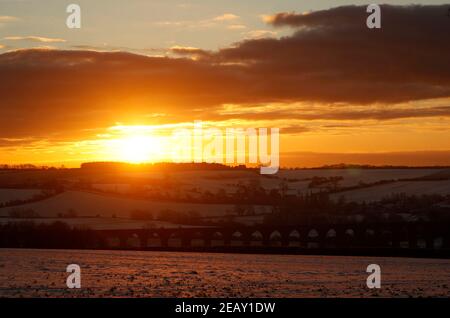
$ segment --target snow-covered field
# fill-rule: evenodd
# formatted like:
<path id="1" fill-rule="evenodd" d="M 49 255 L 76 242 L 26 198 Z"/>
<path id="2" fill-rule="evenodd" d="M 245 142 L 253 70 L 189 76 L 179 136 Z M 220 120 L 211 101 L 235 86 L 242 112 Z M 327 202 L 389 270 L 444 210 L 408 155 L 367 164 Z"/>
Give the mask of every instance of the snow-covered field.
<path id="1" fill-rule="evenodd" d="M 267 190 L 279 188 L 281 182 L 288 180 L 288 187 L 302 193 L 310 191 L 308 187 L 311 177 L 333 177 L 340 176 L 344 178 L 339 184 L 346 187 L 358 185 L 361 182 L 368 183 L 372 183 L 384 180 L 394 180 L 416 178 L 438 173 L 446 170 L 444 169 L 310 169 L 288 170 L 282 169 L 275 175 L 269 178 L 250 171 L 182 171 L 166 176 L 161 173 L 127 173 L 121 174 L 121 176 L 133 178 L 137 178 L 145 180 L 146 178 L 155 182 L 167 179 L 177 185 L 180 189 L 187 190 L 194 188 L 200 191 L 210 191 L 214 193 L 221 189 L 233 192 L 236 188 L 237 184 L 247 184 L 250 180 L 257 181 L 261 186 Z M 114 191 L 120 193 L 126 193 L 129 189 L 129 185 L 123 184 L 112 184 L 95 184 L 92 188 L 108 191 Z"/>
<path id="2" fill-rule="evenodd" d="M 0 189 L 0 203 L 4 203 L 9 201 L 18 200 L 24 200 L 32 198 L 33 196 L 41 193 L 41 189 Z"/>
<path id="3" fill-rule="evenodd" d="M 277 255 L 258 255 L 117 251 L 43 250 L 0 249 L 0 297 L 379 297 L 450 297 L 450 260 L 401 258 Z M 73 263 L 81 265 L 81 289 L 77 290 L 66 288 L 66 266 Z M 381 266 L 381 289 L 367 289 L 366 284 L 367 275 L 366 270 L 368 265 L 373 263 Z"/>
<path id="4" fill-rule="evenodd" d="M 32 209 L 41 216 L 50 217 L 56 217 L 58 213 L 64 213 L 71 209 L 75 211 L 80 216 L 94 216 L 99 215 L 105 217 L 110 217 L 114 215 L 118 217 L 129 217 L 132 210 L 140 210 L 159 213 L 164 210 L 170 210 L 182 212 L 195 211 L 201 214 L 212 216 L 215 215 L 224 215 L 228 211 L 232 211 L 233 205 L 217 204 L 196 204 L 169 202 L 160 202 L 148 200 L 131 199 L 109 195 L 98 194 L 76 191 L 67 191 L 45 200 L 20 206 L 21 208 Z M 11 208 L 2 208 L 0 211 L 0 216 L 7 216 Z"/>
<path id="5" fill-rule="evenodd" d="M 343 177 L 342 186 L 353 186 L 358 184 L 359 182 L 372 183 L 383 180 L 392 180 L 417 178 L 436 173 L 440 171 L 444 171 L 445 169 L 439 170 L 441 169 L 306 169 L 302 170 L 282 170 L 276 175 L 281 178 L 290 178 L 303 179 L 315 177 L 328 177 L 339 176 Z"/>
<path id="6" fill-rule="evenodd" d="M 450 194 L 450 180 L 444 180 L 442 181 L 402 181 L 381 185 L 365 188 L 348 191 L 340 192 L 332 195 L 331 198 L 335 200 L 342 196 L 346 198 L 347 201 L 361 202 L 366 201 L 366 202 L 377 201 L 394 194 L 419 195 L 431 195 L 433 194 L 446 195 Z"/>

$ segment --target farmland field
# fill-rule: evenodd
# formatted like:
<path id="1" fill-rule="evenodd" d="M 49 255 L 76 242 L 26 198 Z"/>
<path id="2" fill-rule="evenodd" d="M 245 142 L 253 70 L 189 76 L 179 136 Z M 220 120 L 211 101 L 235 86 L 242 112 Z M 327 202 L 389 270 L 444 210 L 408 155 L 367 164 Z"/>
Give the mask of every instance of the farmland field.
<path id="1" fill-rule="evenodd" d="M 30 204 L 21 205 L 21 208 L 32 209 L 43 217 L 55 217 L 60 213 L 66 212 L 70 209 L 76 211 L 79 216 L 98 216 L 110 217 L 114 215 L 117 217 L 129 217 L 131 211 L 138 209 L 153 212 L 159 212 L 166 209 L 183 212 L 194 211 L 211 216 L 214 215 L 223 215 L 232 210 L 232 205 L 218 204 L 196 204 L 168 202 L 160 202 L 147 200 L 131 199 L 108 195 L 97 194 L 78 191 L 67 191 L 48 199 Z M 2 208 L 0 211 L 0 216 L 7 216 L 11 208 Z"/>
<path id="2" fill-rule="evenodd" d="M 183 184 L 187 187 L 194 185 L 200 189 L 214 191 L 221 188 L 228 189 L 235 187 L 239 183 L 245 183 L 251 180 L 257 180 L 263 188 L 268 189 L 278 188 L 281 182 L 287 182 L 290 188 L 303 192 L 307 191 L 310 179 L 314 177 L 330 177 L 341 176 L 343 179 L 340 185 L 348 187 L 357 185 L 361 182 L 368 183 L 372 183 L 387 180 L 393 180 L 417 178 L 437 173 L 446 169 L 310 169 L 288 170 L 282 169 L 273 177 L 265 177 L 252 172 L 242 171 L 217 171 L 183 172 L 171 176 L 171 180 Z"/>
<path id="3" fill-rule="evenodd" d="M 450 293 L 450 277 L 448 273 L 450 260 L 401 258 L 330 256 L 218 254 L 197 253 L 118 251 L 1 249 L 0 254 L 0 297 L 210 297 L 388 297 L 448 297 Z M 369 264 L 379 264 L 382 270 L 381 289 L 368 289 L 366 285 L 367 274 L 366 269 Z M 66 266 L 75 263 L 81 267 L 81 289 L 68 289 L 65 284 L 67 275 Z"/>
<path id="4" fill-rule="evenodd" d="M 26 200 L 32 198 L 33 196 L 41 193 L 41 189 L 0 189 L 0 203 L 4 203 L 9 201 L 18 200 Z"/>
<path id="5" fill-rule="evenodd" d="M 348 201 L 363 202 L 373 202 L 393 194 L 419 195 L 428 194 L 450 195 L 450 181 L 447 177 L 449 169 L 315 169 L 281 170 L 276 176 L 263 176 L 253 171 L 220 171 L 181 171 L 170 174 L 159 172 L 124 172 L 108 173 L 94 171 L 88 174 L 81 170 L 69 169 L 53 171 L 31 171 L 5 172 L 0 173 L 0 184 L 44 181 L 53 178 L 61 179 L 62 184 L 69 184 L 66 191 L 46 199 L 16 206 L 0 208 L 0 216 L 4 222 L 12 210 L 17 208 L 35 212 L 39 217 L 48 218 L 39 222 L 47 222 L 70 211 L 75 212 L 75 217 L 83 219 L 69 221 L 77 225 L 88 224 L 96 228 L 101 227 L 100 223 L 105 221 L 105 226 L 115 228 L 121 224 L 127 228 L 134 224 L 141 226 L 143 221 L 124 220 L 129 217 L 132 211 L 138 210 L 157 214 L 165 210 L 187 213 L 194 212 L 199 216 L 215 217 L 234 213 L 235 204 L 214 204 L 161 201 L 149 197 L 140 199 L 133 198 L 134 184 L 139 184 L 147 193 L 166 194 L 173 197 L 189 194 L 190 197 L 200 199 L 205 192 L 216 193 L 222 189 L 229 195 L 233 195 L 241 185 L 260 186 L 266 190 L 279 189 L 284 184 L 290 193 L 295 195 L 318 191 L 309 187 L 312 177 L 342 177 L 339 187 L 356 186 L 362 182 L 369 185 L 376 182 L 390 180 L 389 183 L 333 193 L 331 199 L 336 200 L 342 196 Z M 0 203 L 18 199 L 28 199 L 42 190 L 36 189 L 0 189 Z M 75 184 L 79 178 L 90 184 L 90 188 L 81 190 L 71 189 L 70 184 Z M 262 217 L 242 216 L 239 222 L 249 224 L 262 221 Z M 430 180 L 400 181 L 405 179 L 420 178 L 427 176 L 441 176 L 443 180 Z M 258 214 L 270 212 L 270 206 L 256 206 L 254 211 Z"/>
<path id="6" fill-rule="evenodd" d="M 347 201 L 361 202 L 365 201 L 366 202 L 377 201 L 394 194 L 419 195 L 431 195 L 433 194 L 446 195 L 450 194 L 450 180 L 444 180 L 442 181 L 403 181 L 380 185 L 359 189 L 348 191 L 340 192 L 332 195 L 331 198 L 335 200 L 342 196 L 346 198 Z"/>

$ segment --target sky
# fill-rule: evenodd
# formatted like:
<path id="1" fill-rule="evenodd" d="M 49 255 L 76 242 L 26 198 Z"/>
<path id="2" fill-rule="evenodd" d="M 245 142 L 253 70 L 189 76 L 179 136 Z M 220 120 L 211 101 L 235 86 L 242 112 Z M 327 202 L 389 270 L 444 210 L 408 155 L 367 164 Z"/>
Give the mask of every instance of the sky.
<path id="1" fill-rule="evenodd" d="M 154 161 L 165 160 L 171 147 L 168 137 L 174 128 L 191 127 L 194 120 L 202 120 L 207 127 L 278 127 L 281 132 L 281 166 L 313 166 L 343 162 L 352 163 L 424 165 L 450 165 L 450 41 L 450 18 L 444 1 L 418 1 L 419 6 L 407 6 L 411 1 L 391 1 L 382 8 L 382 28 L 370 31 L 366 26 L 366 1 L 262 1 L 258 0 L 190 1 L 100 1 L 0 0 L 0 163 L 27 163 L 74 166 L 82 162 L 97 160 Z M 79 30 L 66 28 L 66 5 L 76 3 L 81 7 L 82 26 Z"/>

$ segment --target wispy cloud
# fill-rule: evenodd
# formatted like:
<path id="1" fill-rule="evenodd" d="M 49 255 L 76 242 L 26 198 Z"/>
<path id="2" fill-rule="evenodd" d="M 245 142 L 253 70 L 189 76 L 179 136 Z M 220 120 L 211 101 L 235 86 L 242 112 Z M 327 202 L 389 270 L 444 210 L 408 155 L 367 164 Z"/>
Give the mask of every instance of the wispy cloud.
<path id="1" fill-rule="evenodd" d="M 158 21 L 154 23 L 154 25 L 162 27 L 172 27 L 183 26 L 187 25 L 188 21 Z"/>
<path id="2" fill-rule="evenodd" d="M 20 20 L 19 18 L 12 16 L 3 15 L 2 17 L 0 14 L 0 28 L 6 26 L 7 24 L 15 22 Z"/>
<path id="3" fill-rule="evenodd" d="M 274 37 L 278 34 L 277 33 L 276 31 L 266 30 L 251 30 L 253 31 L 249 31 L 244 34 L 246 38 L 253 39 L 257 39 Z"/>
<path id="4" fill-rule="evenodd" d="M 0 16 L 0 23 L 4 23 L 11 22 L 19 21 L 20 19 L 16 17 L 12 16 Z"/>
<path id="5" fill-rule="evenodd" d="M 176 55 L 189 56 L 194 59 L 201 57 L 207 57 L 211 54 L 207 51 L 203 50 L 199 48 L 193 47 L 180 46 L 176 45 L 178 46 L 172 46 L 169 50 L 169 52 L 176 54 Z"/>
<path id="6" fill-rule="evenodd" d="M 64 39 L 56 38 L 52 38 L 36 36 L 10 36 L 8 37 L 4 37 L 3 40 L 14 41 L 28 41 L 32 42 L 49 43 L 62 43 L 67 41 Z"/>
<path id="7" fill-rule="evenodd" d="M 121 46 L 115 46 L 105 43 L 102 45 L 92 45 L 82 44 L 72 45 L 71 48 L 77 50 L 89 51 L 106 52 L 126 52 L 135 53 L 151 57 L 160 57 L 165 56 L 167 52 L 167 48 L 137 48 Z"/>
<path id="8" fill-rule="evenodd" d="M 243 24 L 234 24 L 227 26 L 227 29 L 232 30 L 242 30 L 247 28 L 247 26 Z"/>
<path id="9" fill-rule="evenodd" d="M 241 29 L 246 27 L 244 25 L 235 23 L 241 18 L 239 16 L 231 13 L 224 13 L 224 14 L 211 18 L 200 20 L 194 20 L 172 21 L 158 21 L 153 24 L 162 27 L 172 27 L 195 28 L 207 28 L 220 26 L 224 26 L 229 29 L 231 25 L 237 26 L 238 24 Z"/>
<path id="10" fill-rule="evenodd" d="M 239 19 L 239 16 L 238 16 L 234 14 L 229 13 L 225 13 L 225 14 L 218 16 L 212 19 L 215 21 L 230 21 Z"/>

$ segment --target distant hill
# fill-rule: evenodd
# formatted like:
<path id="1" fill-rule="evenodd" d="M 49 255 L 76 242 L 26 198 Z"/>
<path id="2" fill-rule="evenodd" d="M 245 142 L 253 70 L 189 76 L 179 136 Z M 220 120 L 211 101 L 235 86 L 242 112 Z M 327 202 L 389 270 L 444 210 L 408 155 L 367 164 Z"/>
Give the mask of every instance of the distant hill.
<path id="1" fill-rule="evenodd" d="M 235 170 L 253 170 L 253 168 L 248 168 L 244 165 L 236 166 L 234 167 L 216 163 L 164 163 L 166 162 L 158 163 L 154 163 L 136 164 L 120 162 L 90 162 L 81 164 L 81 169 L 84 170 L 107 171 L 156 171 L 154 170 L 163 171 L 190 171 L 195 170 L 202 171 Z"/>
<path id="2" fill-rule="evenodd" d="M 448 166 L 407 166 L 385 165 L 381 165 L 379 166 L 371 165 L 351 164 L 339 163 L 341 164 L 326 165 L 318 167 L 308 168 L 301 168 L 304 169 L 358 169 L 450 169 L 450 167 Z"/>
<path id="3" fill-rule="evenodd" d="M 450 169 L 444 169 L 428 175 L 418 178 L 416 179 L 419 180 L 449 180 L 450 178 Z"/>

